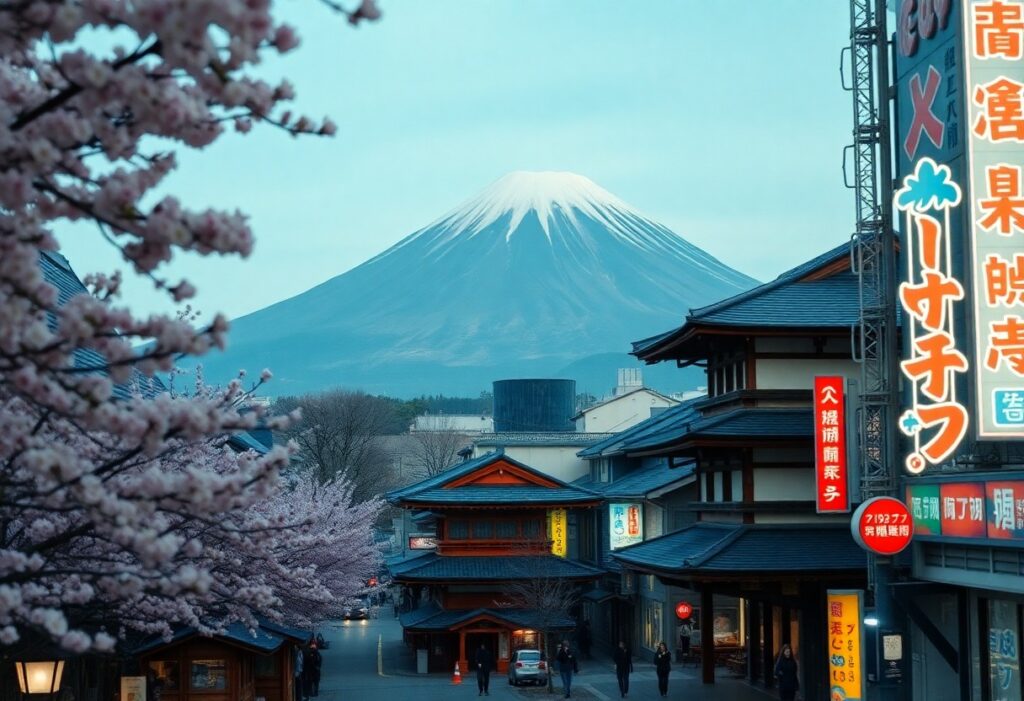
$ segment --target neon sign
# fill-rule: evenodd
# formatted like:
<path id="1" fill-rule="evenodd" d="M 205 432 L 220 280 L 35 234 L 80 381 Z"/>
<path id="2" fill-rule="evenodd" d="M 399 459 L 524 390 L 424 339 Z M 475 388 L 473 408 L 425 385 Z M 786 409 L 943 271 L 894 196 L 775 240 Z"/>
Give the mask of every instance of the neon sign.
<path id="1" fill-rule="evenodd" d="M 901 431 L 913 439 L 913 449 L 905 459 L 905 468 L 916 475 L 930 465 L 939 464 L 951 455 L 966 435 L 968 424 L 968 411 L 957 395 L 955 376 L 968 370 L 968 360 L 957 346 L 955 318 L 956 303 L 964 298 L 964 287 L 954 276 L 950 229 L 952 212 L 961 202 L 961 189 L 953 179 L 949 167 L 924 156 L 896 194 L 896 207 L 905 213 L 907 280 L 899 286 L 898 296 L 906 314 L 911 357 L 901 362 L 902 373 L 911 383 L 912 404 L 898 420 Z"/>
<path id="2" fill-rule="evenodd" d="M 816 501 L 818 513 L 829 512 L 849 512 L 849 496 L 846 451 L 846 432 L 844 390 L 845 382 L 843 376 L 817 376 L 814 383 Z"/>
<path id="3" fill-rule="evenodd" d="M 977 360 L 973 369 L 978 437 L 1024 437 L 1024 254 L 1019 253 L 1024 245 L 1024 181 L 1021 164 L 1024 160 L 1024 3 L 1019 0 L 988 0 L 969 2 L 966 7 L 963 35 L 967 58 L 968 156 L 971 199 L 970 225 L 972 254 L 975 353 Z"/>

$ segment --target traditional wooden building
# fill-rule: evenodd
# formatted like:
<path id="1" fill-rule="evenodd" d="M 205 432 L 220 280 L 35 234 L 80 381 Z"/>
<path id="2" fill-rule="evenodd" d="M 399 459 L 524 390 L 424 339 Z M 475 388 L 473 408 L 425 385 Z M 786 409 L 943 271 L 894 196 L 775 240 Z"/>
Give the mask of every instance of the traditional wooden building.
<path id="1" fill-rule="evenodd" d="M 458 464 L 438 475 L 386 495 L 391 504 L 418 512 L 421 527 L 433 531 L 437 548 L 389 564 L 393 580 L 405 590 L 400 618 L 407 644 L 426 653 L 429 671 L 451 671 L 457 661 L 465 672 L 474 650 L 483 644 L 492 651 L 499 672 L 505 673 L 511 653 L 518 648 L 544 648 L 543 631 L 566 632 L 575 628 L 574 612 L 531 608 L 520 594 L 510 593 L 512 583 L 561 580 L 577 584 L 593 580 L 602 574 L 598 569 L 568 557 L 567 509 L 596 507 L 601 501 L 598 494 L 566 483 L 538 471 L 497 451 Z"/>
<path id="2" fill-rule="evenodd" d="M 634 355 L 648 363 L 669 362 L 706 367 L 709 393 L 706 398 L 681 406 L 671 418 L 620 444 L 618 452 L 636 457 L 659 456 L 682 469 L 696 469 L 698 498 L 689 506 L 697 521 L 675 532 L 612 554 L 626 569 L 700 592 L 695 622 L 701 633 L 693 646 L 702 653 L 702 679 L 710 683 L 725 652 L 733 666 L 767 685 L 773 684 L 773 665 L 782 643 L 791 643 L 800 659 L 803 692 L 809 699 L 827 696 L 825 597 L 827 588 L 866 588 L 866 556 L 849 534 L 849 514 L 817 514 L 812 390 L 816 375 L 840 375 L 853 382 L 860 372 L 851 355 L 850 329 L 857 324 L 859 309 L 857 276 L 851 272 L 847 243 L 754 289 L 689 313 L 682 327 L 634 344 Z M 714 605 L 722 594 L 743 600 L 736 633 L 720 640 Z M 856 473 L 848 481 L 851 505 L 859 501 Z M 856 435 L 849 435 L 850 465 L 856 465 Z M 847 415 L 853 416 L 857 406 L 847 406 Z"/>
<path id="3" fill-rule="evenodd" d="M 294 662 L 297 648 L 311 639 L 309 632 L 263 621 L 254 631 L 239 623 L 233 624 L 220 634 L 204 637 L 192 627 L 179 628 L 169 642 L 157 637 L 135 649 L 141 674 L 150 676 L 163 701 L 291 701 L 295 696 Z"/>

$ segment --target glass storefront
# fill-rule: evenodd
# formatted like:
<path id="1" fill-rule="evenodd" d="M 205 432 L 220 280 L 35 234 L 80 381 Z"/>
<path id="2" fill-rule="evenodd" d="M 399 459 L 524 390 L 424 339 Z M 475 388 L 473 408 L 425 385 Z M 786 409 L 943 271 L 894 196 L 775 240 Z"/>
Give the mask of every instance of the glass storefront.
<path id="1" fill-rule="evenodd" d="M 988 638 L 987 642 L 989 687 L 992 701 L 1022 701 L 1019 642 L 1020 638 L 1020 615 L 1018 603 L 1011 601 L 993 599 L 988 601 Z"/>

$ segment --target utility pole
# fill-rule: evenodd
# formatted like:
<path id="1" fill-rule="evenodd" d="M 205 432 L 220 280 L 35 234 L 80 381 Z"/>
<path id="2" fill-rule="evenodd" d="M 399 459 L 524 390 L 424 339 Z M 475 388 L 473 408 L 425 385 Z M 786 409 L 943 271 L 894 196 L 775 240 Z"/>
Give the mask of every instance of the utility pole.
<path id="1" fill-rule="evenodd" d="M 896 270 L 895 237 L 892 221 L 892 186 L 889 47 L 885 0 L 850 0 L 852 85 L 854 113 L 853 158 L 856 205 L 856 229 L 851 245 L 852 264 L 859 277 L 860 318 L 854 341 L 861 369 L 860 404 L 858 423 L 861 499 L 895 495 L 898 440 L 895 430 L 898 407 L 898 351 L 896 317 Z M 890 588 L 892 559 L 868 554 L 868 586 L 873 594 L 878 630 L 900 631 Z M 877 679 L 868 689 L 869 698 L 891 700 L 902 698 L 902 689 Z M 876 674 L 881 673 L 877 637 L 866 652 L 877 656 Z"/>

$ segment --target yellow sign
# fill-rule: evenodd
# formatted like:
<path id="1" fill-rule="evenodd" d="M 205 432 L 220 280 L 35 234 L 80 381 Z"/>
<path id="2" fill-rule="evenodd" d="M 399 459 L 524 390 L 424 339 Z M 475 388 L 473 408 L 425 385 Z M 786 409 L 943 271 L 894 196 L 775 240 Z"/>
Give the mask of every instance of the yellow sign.
<path id="1" fill-rule="evenodd" d="M 561 557 L 566 557 L 567 553 L 567 513 L 566 509 L 549 509 L 548 530 L 549 537 L 552 542 L 551 551 L 554 555 Z"/>
<path id="2" fill-rule="evenodd" d="M 826 618 L 828 628 L 830 693 L 828 701 L 861 701 L 865 695 L 865 679 L 863 659 L 863 634 L 862 623 L 863 611 L 862 592 L 857 590 L 828 590 Z"/>

